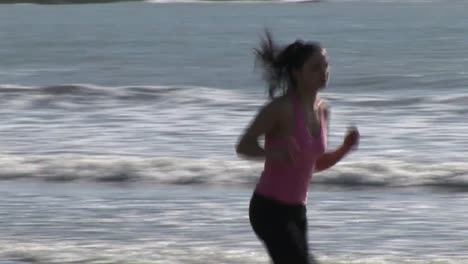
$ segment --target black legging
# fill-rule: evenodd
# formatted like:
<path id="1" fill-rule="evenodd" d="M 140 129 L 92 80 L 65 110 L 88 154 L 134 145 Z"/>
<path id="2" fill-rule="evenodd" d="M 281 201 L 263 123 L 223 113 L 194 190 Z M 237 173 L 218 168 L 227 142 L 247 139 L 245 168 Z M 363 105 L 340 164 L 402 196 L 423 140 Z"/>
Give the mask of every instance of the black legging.
<path id="1" fill-rule="evenodd" d="M 308 253 L 306 207 L 303 205 L 286 205 L 254 193 L 250 202 L 249 213 L 250 222 L 254 231 L 259 238 L 263 241 L 274 264 L 317 264 L 312 255 Z"/>

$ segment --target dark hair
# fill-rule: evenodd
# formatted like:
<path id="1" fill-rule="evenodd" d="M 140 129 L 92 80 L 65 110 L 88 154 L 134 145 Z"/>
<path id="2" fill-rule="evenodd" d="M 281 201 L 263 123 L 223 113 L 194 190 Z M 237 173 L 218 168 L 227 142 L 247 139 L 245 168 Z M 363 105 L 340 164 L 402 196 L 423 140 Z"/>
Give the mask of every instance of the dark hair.
<path id="1" fill-rule="evenodd" d="M 299 39 L 292 43 L 284 47 L 278 47 L 274 41 L 271 33 L 269 30 L 265 30 L 265 37 L 261 39 L 260 47 L 254 49 L 256 60 L 256 65 L 259 61 L 263 69 L 263 77 L 268 85 L 268 94 L 270 98 L 274 98 L 279 89 L 283 95 L 291 88 L 295 88 L 296 84 L 292 74 L 292 71 L 296 69 L 300 69 L 309 57 L 322 50 L 321 44 L 317 42 L 305 42 Z"/>

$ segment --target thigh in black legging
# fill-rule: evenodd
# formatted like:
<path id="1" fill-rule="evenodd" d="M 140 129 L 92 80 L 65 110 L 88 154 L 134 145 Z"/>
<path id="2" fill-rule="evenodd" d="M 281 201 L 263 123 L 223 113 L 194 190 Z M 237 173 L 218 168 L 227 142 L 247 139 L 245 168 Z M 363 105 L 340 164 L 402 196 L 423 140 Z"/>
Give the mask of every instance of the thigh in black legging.
<path id="1" fill-rule="evenodd" d="M 308 251 L 307 236 L 307 222 L 305 212 L 305 208 L 289 207 L 278 205 L 261 197 L 254 195 L 250 205 L 250 219 L 253 230 L 264 243 L 270 256 L 275 264 L 310 264 Z"/>
<path id="2" fill-rule="evenodd" d="M 306 241 L 304 231 L 300 225 L 294 221 L 289 221 L 287 222 L 272 228 L 271 232 L 265 235 L 263 240 L 274 263 L 275 264 L 310 264 L 309 259 L 307 240 Z"/>

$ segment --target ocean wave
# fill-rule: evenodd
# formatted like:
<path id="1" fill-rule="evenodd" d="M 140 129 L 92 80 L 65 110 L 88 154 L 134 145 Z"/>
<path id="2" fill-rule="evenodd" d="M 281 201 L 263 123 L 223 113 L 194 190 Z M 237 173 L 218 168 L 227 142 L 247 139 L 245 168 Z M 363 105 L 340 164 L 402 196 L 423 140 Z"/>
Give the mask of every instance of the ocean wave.
<path id="1" fill-rule="evenodd" d="M 230 90 L 216 87 L 184 86 L 171 85 L 131 86 L 121 86 L 107 87 L 88 84 L 70 84 L 43 86 L 25 86 L 6 84 L 0 84 L 0 99 L 4 96 L 13 94 L 17 97 L 34 99 L 36 95 L 55 97 L 57 101 L 62 100 L 68 100 L 76 98 L 92 101 L 95 99 L 109 99 L 147 101 L 166 101 L 169 99 L 175 102 L 184 103 L 215 103 L 236 105 L 237 104 L 253 104 L 258 106 L 266 97 L 260 92 L 253 95 L 239 90 Z M 324 97 L 338 104 L 342 104 L 355 105 L 361 107 L 387 107 L 392 106 L 401 107 L 419 105 L 447 104 L 465 106 L 468 101 L 468 94 L 460 92 L 449 94 L 450 95 L 429 93 L 420 95 L 413 95 L 405 96 L 381 94 L 369 93 L 358 93 L 351 97 L 344 94 L 325 91 Z"/>
<path id="2" fill-rule="evenodd" d="M 134 2 L 143 1 L 141 0 L 1 0 L 0 4 L 51 4 L 49 5 L 54 4 L 54 5 L 59 4 L 102 4 L 106 3 L 127 2 Z"/>
<path id="3" fill-rule="evenodd" d="M 300 4 L 309 3 L 315 3 L 330 2 L 337 3 L 355 2 L 386 3 L 390 3 L 394 2 L 399 3 L 424 3 L 441 2 L 447 0 L 376 0 L 316 0 L 144 0 L 144 2 L 158 4 L 181 3 L 242 3 L 252 3 L 275 4 L 293 4 L 302 3 Z"/>
<path id="4" fill-rule="evenodd" d="M 226 263 L 231 264 L 244 262 L 249 263 L 264 263 L 268 261 L 267 256 L 258 252 L 257 247 L 239 247 L 234 250 L 229 250 L 219 245 L 203 243 L 199 245 L 181 246 L 173 243 L 168 247 L 168 241 L 139 241 L 139 246 L 122 243 L 104 243 L 100 241 L 87 241 L 93 246 L 83 247 L 83 242 L 71 241 L 64 241 L 28 242 L 19 243 L 7 240 L 3 240 L 5 246 L 0 246 L 0 258 L 7 260 L 1 263 L 73 264 L 100 264 L 105 263 L 114 264 L 127 263 L 131 264 L 142 263 L 204 263 L 208 264 L 217 263 Z M 395 263 L 408 264 L 457 264 L 466 263 L 466 257 L 430 256 L 416 257 L 406 256 L 402 257 L 388 252 L 378 252 L 373 256 L 363 256 L 352 259 L 348 256 L 328 256 L 322 253 L 319 258 L 321 264 L 391 264 Z M 196 261 L 190 261 L 197 255 Z"/>
<path id="5" fill-rule="evenodd" d="M 45 86 L 25 86 L 6 84 L 0 84 L 0 98 L 13 95 L 17 98 L 33 101 L 38 98 L 42 100 L 46 96 L 52 100 L 57 101 L 62 101 L 91 102 L 97 100 L 102 103 L 107 99 L 125 101 L 151 101 L 155 102 L 162 101 L 166 102 L 169 100 L 176 103 L 196 103 L 201 104 L 205 103 L 226 104 L 236 104 L 239 102 L 247 103 L 251 102 L 253 98 L 247 94 L 243 94 L 234 90 L 230 90 L 218 88 L 193 86 L 162 86 L 158 85 L 148 86 L 121 86 L 107 87 L 88 84 L 69 84 Z"/>
<path id="6" fill-rule="evenodd" d="M 147 182 L 161 184 L 190 185 L 225 185 L 248 186 L 255 185 L 262 170 L 262 163 L 240 160 L 223 160 L 176 158 L 153 158 L 118 156 L 87 156 L 71 155 L 45 156 L 24 156 L 0 155 L 0 165 L 3 169 L 0 173 L 0 179 L 9 180 L 31 179 L 45 181 L 67 181 L 120 182 Z M 468 189 L 468 163 L 452 162 L 445 162 L 430 164 L 381 159 L 383 160 L 364 160 L 341 163 L 330 170 L 315 174 L 311 183 L 347 187 L 363 186 L 374 187 L 398 187 L 425 186 L 449 188 Z"/>
<path id="7" fill-rule="evenodd" d="M 321 2 L 324 0 L 145 0 L 145 2 L 158 4 L 179 3 L 310 3 Z"/>

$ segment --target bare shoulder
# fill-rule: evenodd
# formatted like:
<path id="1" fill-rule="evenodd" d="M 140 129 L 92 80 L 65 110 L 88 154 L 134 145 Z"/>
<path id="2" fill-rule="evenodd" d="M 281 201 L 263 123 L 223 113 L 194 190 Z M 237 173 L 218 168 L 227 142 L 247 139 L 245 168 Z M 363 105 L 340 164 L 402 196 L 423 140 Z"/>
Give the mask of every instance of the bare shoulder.
<path id="1" fill-rule="evenodd" d="M 279 99 L 281 98 L 275 98 L 265 103 L 261 108 L 259 114 L 259 116 L 264 116 L 269 118 L 270 119 L 277 119 L 282 112 L 284 107 L 282 100 Z"/>
<path id="2" fill-rule="evenodd" d="M 271 103 L 273 104 L 276 110 L 276 113 L 281 120 L 288 120 L 292 117 L 293 113 L 291 100 L 290 99 L 287 95 L 284 95 L 273 99 Z"/>
<path id="3" fill-rule="evenodd" d="M 249 138 L 256 138 L 262 134 L 271 133 L 272 131 L 276 131 L 278 127 L 282 127 L 284 123 L 285 109 L 287 109 L 286 101 L 282 97 L 278 97 L 271 100 L 267 102 L 262 106 L 257 114 L 245 132 L 244 137 Z"/>

